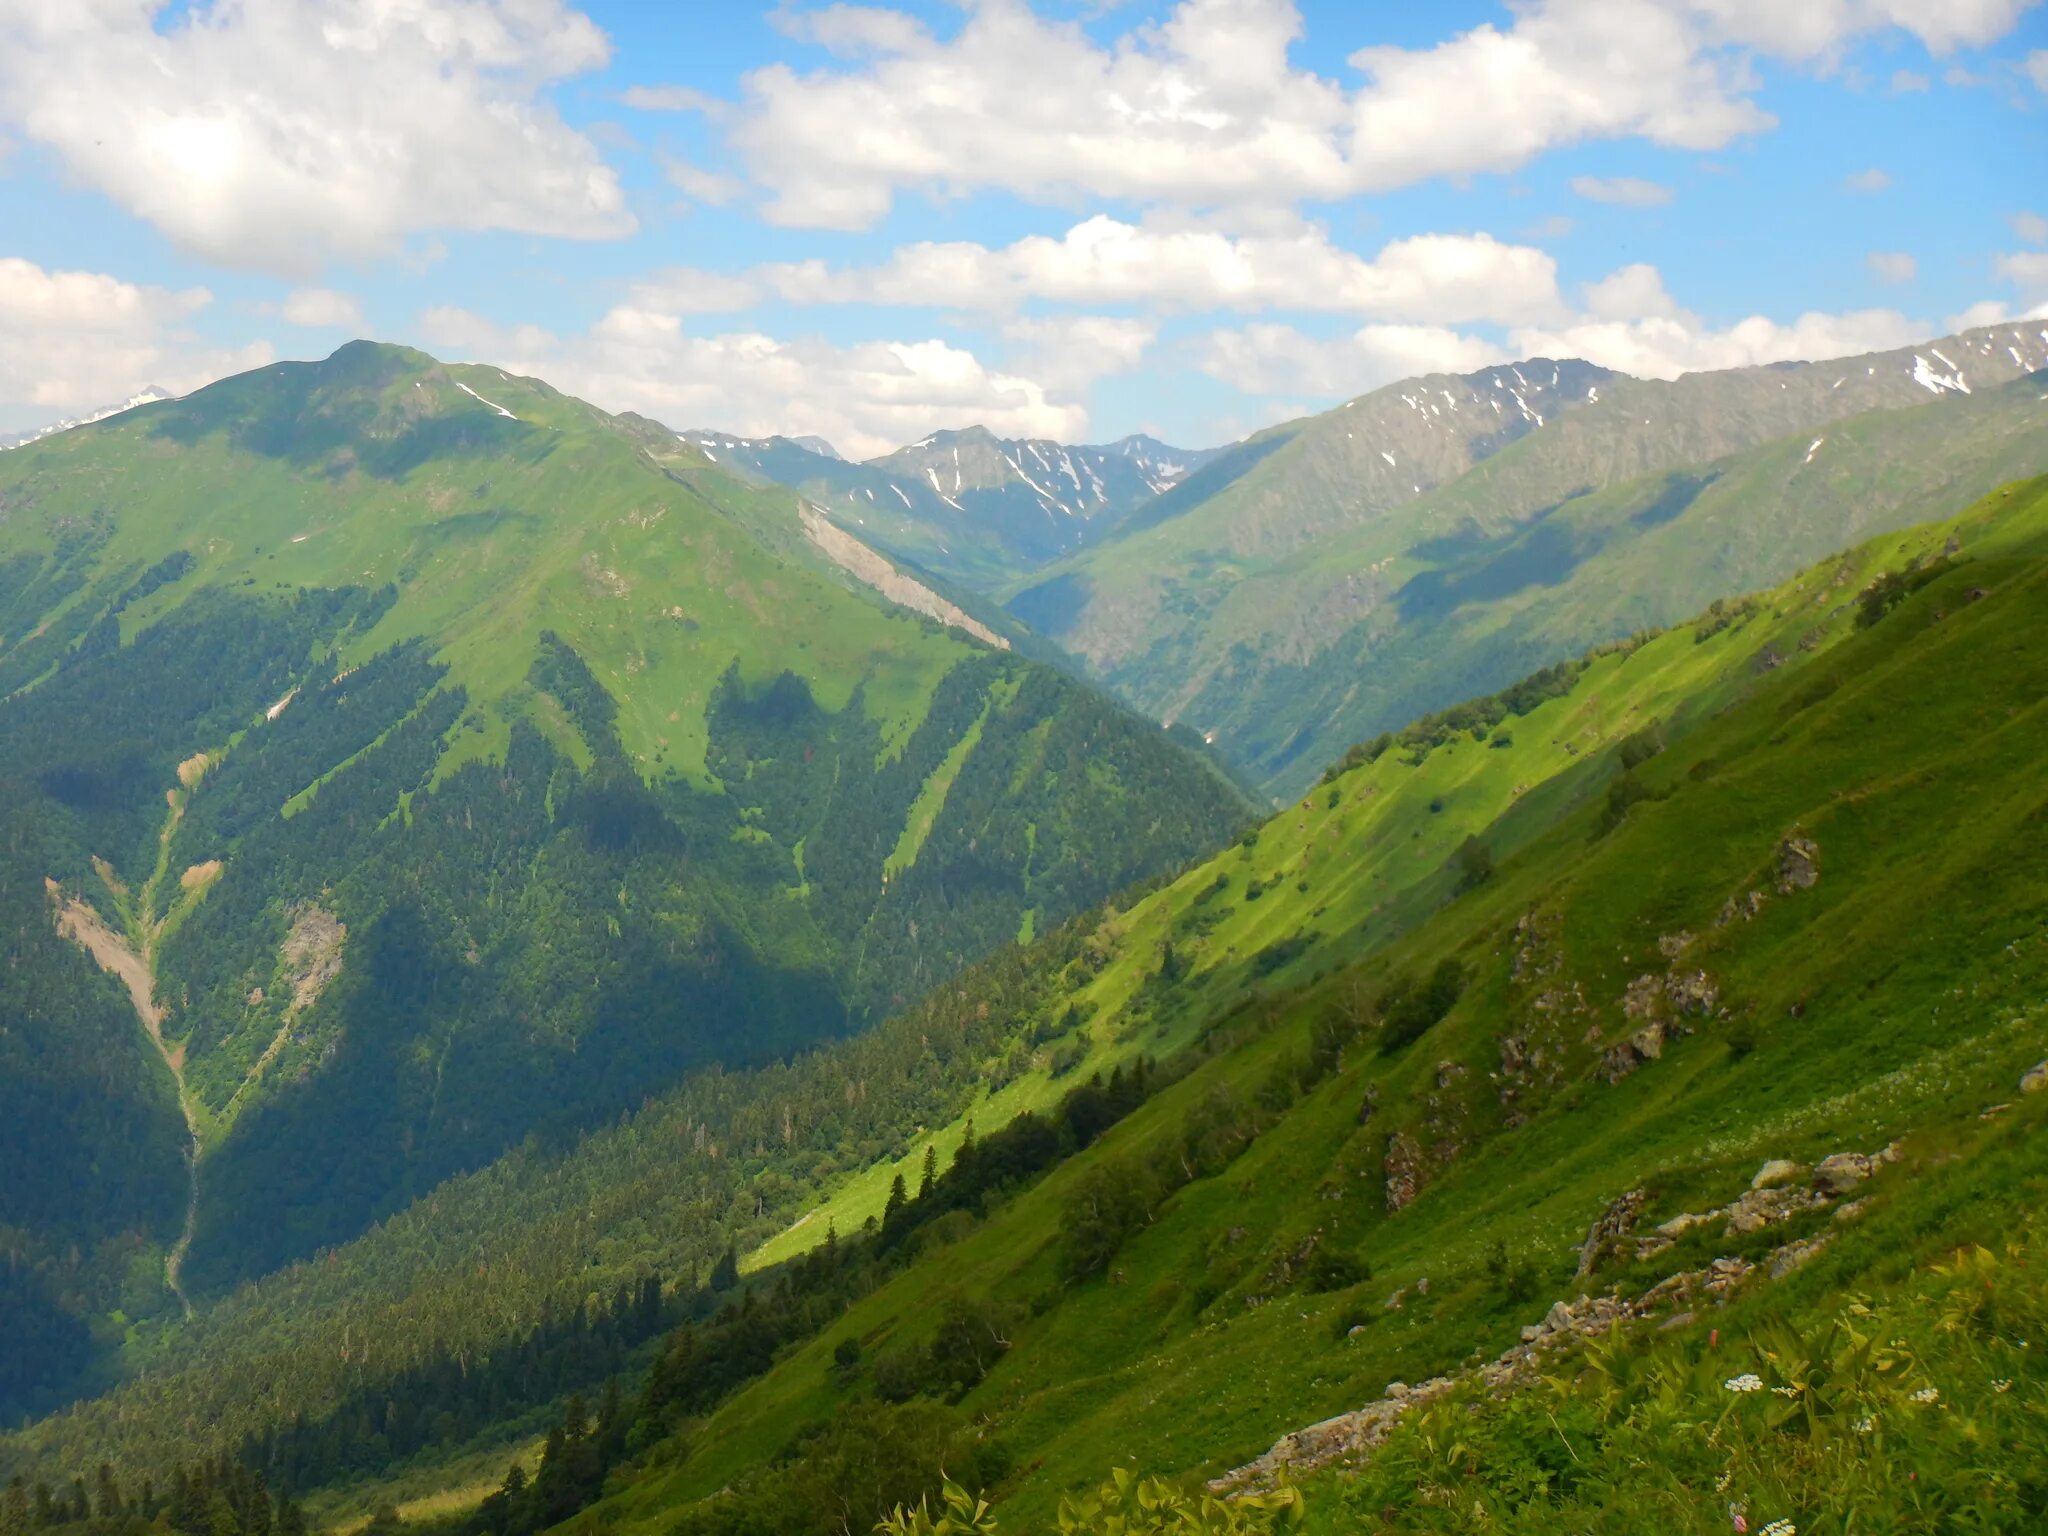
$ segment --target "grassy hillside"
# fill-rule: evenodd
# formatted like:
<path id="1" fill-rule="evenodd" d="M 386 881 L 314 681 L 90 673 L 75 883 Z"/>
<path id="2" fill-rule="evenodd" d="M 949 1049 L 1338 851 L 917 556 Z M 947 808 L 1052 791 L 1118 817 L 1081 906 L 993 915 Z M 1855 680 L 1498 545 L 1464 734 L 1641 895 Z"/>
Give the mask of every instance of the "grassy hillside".
<path id="1" fill-rule="evenodd" d="M 1878 541 L 1746 604 L 1592 662 L 1562 695 L 1473 731 L 1441 723 L 1356 764 L 1235 851 L 1125 913 L 1114 957 L 1085 985 L 1191 996 L 1201 1047 L 1181 1074 L 1051 1174 L 925 1229 L 924 1251 L 702 1418 L 685 1418 L 576 1528 L 740 1530 L 801 1488 L 853 1423 L 878 1442 L 973 1431 L 1005 1449 L 988 1476 L 1005 1529 L 1041 1528 L 1062 1492 L 1098 1482 L 1112 1464 L 1210 1476 L 1251 1461 L 1285 1433 L 1508 1351 L 1556 1300 L 1613 1291 L 1626 1300 L 1689 1273 L 1694 1299 L 1644 1362 L 1597 1366 L 1621 1392 L 1643 1394 L 1655 1363 L 1683 1358 L 1690 1379 L 1793 1370 L 1789 1349 L 1766 1361 L 1770 1319 L 1817 1327 L 1857 1292 L 1904 1313 L 1954 1245 L 2019 1240 L 2044 1187 L 2038 1128 L 2048 1102 L 2018 1084 L 2048 1050 L 2040 876 L 2048 483 L 2036 481 L 1938 526 Z M 1384 946 L 1350 937 L 1305 850 L 1406 820 L 1438 909 Z M 1927 1509 L 1960 1508 L 2039 1446 L 2039 1365 L 2015 1351 L 2027 1312 L 1991 1329 L 2024 1413 L 1985 1419 L 1981 1455 L 1887 1462 L 1920 1468 Z M 1416 1434 L 1380 1481 L 1325 1487 L 1326 1528 L 1464 1529 L 1399 1492 L 1407 1468 L 1466 1478 L 1458 1453 Z M 939 1361 L 962 1317 L 997 1341 L 950 1393 L 958 1408 L 885 1405 L 906 1362 Z M 1743 1442 L 1743 1496 L 1814 1500 L 1746 1506 L 1808 1525 L 1834 1485 Z M 1492 856 L 1468 891 L 1422 828 L 1464 806 Z M 1657 1237 L 1658 1223 L 1737 1202 L 1771 1159 L 1795 1160 L 1786 1192 Z M 1705 1457 L 1676 1530 L 1726 1529 L 1712 1483 L 1726 1458 Z M 1570 759 L 1560 774 L 1482 799 L 1536 742 Z M 1558 1472 L 1495 1497 L 1587 1511 Z M 1096 1038 L 1148 1036 L 1157 1007 L 1098 1011 Z M 1814 1186 L 1820 1158 L 1898 1148 Z M 1321 927 L 1287 962 L 1260 965 L 1262 948 Z M 1614 1214 L 1588 1276 L 1577 1273 L 1590 1228 Z M 1942 1385 L 1990 1415 L 1988 1384 Z M 1572 1411 L 1600 1412 L 1596 1378 Z M 828 1206 L 847 1233 L 859 1206 Z"/>
<path id="2" fill-rule="evenodd" d="M 1562 656 L 1647 623 L 1672 623 L 1715 596 L 1779 580 L 1807 561 L 1873 532 L 1934 516 L 2013 476 L 2041 471 L 2037 386 L 2027 371 L 2045 358 L 2043 337 L 2006 326 L 1871 358 L 1687 376 L 1670 384 L 1603 375 L 1591 381 L 1548 362 L 1396 385 L 1247 445 L 1229 477 L 1230 458 L 1145 511 L 1117 536 L 1010 590 L 1008 603 L 1151 715 L 1192 725 L 1279 794 L 1297 793 L 1344 744 L 1512 679 L 1532 655 Z"/>
<path id="3" fill-rule="evenodd" d="M 0 1397 L 5 1418 L 101 1371 L 141 1365 L 208 1295 L 347 1238 L 533 1133 L 566 1139 L 707 1063 L 755 1064 L 862 1026 L 984 955 L 1215 845 L 1245 813 L 1234 785 L 1137 718 L 1053 672 L 880 599 L 808 533 L 792 495 L 740 485 L 676 439 L 491 369 L 445 366 L 401 348 L 353 344 L 322 364 L 278 365 L 13 451 L 0 464 L 0 765 L 12 853 L 1 876 L 26 972 L 4 1038 L 26 1057 L 27 1120 L 7 1143 L 0 1188 L 22 1191 L 38 1166 L 62 1171 L 60 1189 L 0 1197 L 17 1287 L 43 1339 Z M 82 954 L 48 942 L 58 927 L 130 991 L 129 1027 L 61 1021 L 122 997 Z M 143 1127 L 134 1155 L 107 1147 L 93 1078 Z"/>

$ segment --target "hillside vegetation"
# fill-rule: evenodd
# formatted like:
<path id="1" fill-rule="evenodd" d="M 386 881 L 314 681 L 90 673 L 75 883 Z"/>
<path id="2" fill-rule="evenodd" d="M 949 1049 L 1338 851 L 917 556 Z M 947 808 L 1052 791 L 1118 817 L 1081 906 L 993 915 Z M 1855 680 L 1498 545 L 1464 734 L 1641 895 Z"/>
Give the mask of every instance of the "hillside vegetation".
<path id="1" fill-rule="evenodd" d="M 2045 1182 L 2038 1137 L 2048 1099 L 2020 1087 L 2048 1049 L 2040 876 L 2048 484 L 2036 482 L 1947 524 L 1868 546 L 1767 595 L 1591 663 L 1565 693 L 1517 714 L 1425 730 L 1350 768 L 1238 851 L 1132 909 L 1121 963 L 1160 986 L 1208 991 L 1198 1055 L 1079 1154 L 923 1229 L 923 1252 L 721 1404 L 640 1455 L 577 1529 L 800 1530 L 802 1489 L 852 1429 L 878 1444 L 972 1434 L 1004 1529 L 1035 1529 L 1114 1465 L 1211 1477 L 1253 1462 L 1289 1432 L 1355 1410 L 1353 1456 L 1397 1425 L 1390 1464 L 1321 1488 L 1325 1529 L 1464 1529 L 1481 1501 L 1535 1530 L 1575 1516 L 1618 1531 L 1664 1507 L 1672 1530 L 1726 1530 L 1728 1504 L 1822 1530 L 1894 1485 L 1930 1523 L 1971 1508 L 2005 1531 L 2039 1513 L 2043 1376 L 2022 1346 L 2042 1300 L 2019 1251 Z M 1221 873 L 1307 924 L 1323 894 L 1263 878 L 1265 840 L 1404 793 L 1491 778 L 1475 728 L 1521 741 L 1577 741 L 1576 764 L 1487 823 L 1486 850 L 1444 870 L 1446 906 L 1377 950 L 1302 947 L 1257 991 L 1221 980 L 1229 946 L 1188 929 Z M 1569 725 L 1666 668 L 1693 675 L 1658 711 L 1601 734 Z M 1727 1423 L 1721 1437 L 1645 1467 L 1626 1452 L 1689 1414 Z M 1725 1419 L 1729 1381 L 1754 1372 L 1765 1387 L 1776 1416 Z M 1608 1460 L 1535 1445 L 1545 1402 Z M 1963 1311 L 1960 1334 L 1926 1327 L 1919 1295 Z M 1469 1396 L 1485 1403 L 1483 1440 L 1451 1436 Z M 889 1409 L 905 1370 L 931 1396 Z M 1947 1393 L 1959 1418 L 1908 1417 Z M 1418 1505 L 1405 1484 L 1416 1473 L 1445 1493 Z"/>
<path id="2" fill-rule="evenodd" d="M 1536 359 L 1467 376 L 1411 379 L 1247 441 L 1128 519 L 1111 537 L 1003 590 L 1009 607 L 1149 715 L 1192 726 L 1275 794 L 1298 794 L 1347 744 L 1515 679 L 1534 657 L 1556 657 L 1692 614 L 1712 598 L 1771 584 L 1854 540 L 1938 516 L 2011 479 L 2044 470 L 2040 368 L 2048 364 L 2048 331 L 2006 325 L 1872 357 L 1691 375 L 1666 384 Z"/>
<path id="3" fill-rule="evenodd" d="M 342 1242 L 534 1134 L 562 1146 L 698 1067 L 760 1063 L 865 1026 L 977 959 L 1216 846 L 1247 813 L 1237 788 L 1138 718 L 1056 673 L 882 600 L 809 534 L 793 496 L 740 485 L 681 442 L 524 380 L 364 342 L 318 364 L 276 366 L 17 449 L 0 462 L 0 798 L 9 953 L 0 1217 L 19 1360 L 1 1374 L 0 1421 L 159 1360 L 188 1315 L 243 1281 Z"/>
<path id="4" fill-rule="evenodd" d="M 599 1351 L 638 1384 L 556 1466 L 553 1510 L 512 1499 L 456 1521 L 553 1522 L 601 1493 L 590 1529 L 803 1530 L 857 1446 L 875 1508 L 970 1474 L 994 1495 L 1004 1529 L 1032 1530 L 1114 1464 L 1203 1477 L 1251 1463 L 1286 1432 L 1361 1408 L 1404 1457 L 1360 1483 L 1306 1455 L 1310 1520 L 1409 1529 L 1406 1500 L 1371 1505 L 1411 1466 L 1474 1491 L 1434 1426 L 1461 1392 L 1501 1404 L 1494 1445 L 1528 1433 L 1515 1378 L 1467 1377 L 1562 1301 L 1610 1292 L 1679 1327 L 1643 1354 L 1579 1355 L 1580 1325 L 1620 1314 L 1568 1305 L 1535 1351 L 1586 1396 L 1572 1432 L 1636 1433 L 1624 1411 L 1683 1351 L 1692 1384 L 1759 1367 L 1747 1321 L 1773 1313 L 1816 1329 L 1856 1290 L 1891 1308 L 1951 1285 L 1930 1268 L 1963 1242 L 2004 1243 L 2042 1180 L 2030 1139 L 2044 1100 L 2014 1090 L 2047 1045 L 2036 863 L 2048 485 L 2036 482 L 1942 523 L 1829 559 L 1788 584 L 1377 740 L 1254 836 L 1118 912 L 1093 916 L 982 970 L 865 1040 L 818 1054 L 773 1085 L 714 1078 L 557 1161 L 512 1160 L 223 1313 L 205 1368 L 126 1392 L 15 1447 L 55 1466 L 111 1450 L 134 1462 L 220 1411 L 203 1384 L 261 1368 L 282 1402 L 402 1402 L 386 1362 L 308 1371 L 304 1346 L 340 1317 L 414 1359 L 430 1293 L 443 1339 L 475 1338 L 486 1306 L 508 1332 L 524 1298 L 499 1278 L 585 1268 L 599 1300 L 613 1281 L 711 1231 L 760 1242 L 761 1283 L 734 1290 L 736 1265 L 669 1289 L 691 1327 L 662 1346 L 657 1368 Z M 946 1085 L 912 1105 L 891 1089 L 870 1152 L 813 1181 L 784 1182 L 847 1117 L 884 1057 L 894 1051 L 903 1086 Z M 1595 1492 L 1531 1450 L 1524 1482 L 1494 1496 L 1535 1512 Z M 305 1472 L 301 1448 L 348 1440 L 322 1411 L 303 1440 L 262 1440 L 271 1473 Z M 1825 1494 L 1825 1463 L 1786 1463 L 1769 1507 Z M 1779 1158 L 1801 1168 L 1733 1222 L 1758 1167 Z M 675 1201 L 660 1148 L 704 1127 Z M 474 1231 L 481 1272 L 438 1269 L 451 1232 Z M 2021 1466 L 2028 1422 L 1999 1420 L 1995 1465 Z M 1836 1193 L 1806 1171 L 1834 1152 L 1856 1153 Z M 1413 1417 L 1383 1401 L 1390 1380 L 1426 1384 Z M 1697 1530 L 1725 1529 L 1723 1505 L 1700 1497 Z M 1959 1461 L 1928 1499 L 1964 1497 Z"/>

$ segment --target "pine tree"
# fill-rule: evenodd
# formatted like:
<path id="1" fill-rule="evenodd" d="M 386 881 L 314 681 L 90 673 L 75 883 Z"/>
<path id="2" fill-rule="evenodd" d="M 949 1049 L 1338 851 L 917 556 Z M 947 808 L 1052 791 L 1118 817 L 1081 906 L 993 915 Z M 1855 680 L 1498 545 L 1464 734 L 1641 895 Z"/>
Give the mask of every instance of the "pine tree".
<path id="1" fill-rule="evenodd" d="M 894 1177 L 883 1215 L 883 1224 L 885 1231 L 894 1225 L 907 1202 L 907 1197 L 904 1178 L 899 1171 Z"/>
<path id="2" fill-rule="evenodd" d="M 924 1155 L 921 1180 L 918 1196 L 919 1201 L 925 1200 L 933 1193 L 937 1179 L 936 1150 L 935 1144 L 928 1144 Z"/>
<path id="3" fill-rule="evenodd" d="M 727 1248 L 711 1272 L 709 1286 L 712 1292 L 719 1293 L 731 1290 L 738 1284 L 738 1276 L 736 1245 L 729 1243 Z"/>

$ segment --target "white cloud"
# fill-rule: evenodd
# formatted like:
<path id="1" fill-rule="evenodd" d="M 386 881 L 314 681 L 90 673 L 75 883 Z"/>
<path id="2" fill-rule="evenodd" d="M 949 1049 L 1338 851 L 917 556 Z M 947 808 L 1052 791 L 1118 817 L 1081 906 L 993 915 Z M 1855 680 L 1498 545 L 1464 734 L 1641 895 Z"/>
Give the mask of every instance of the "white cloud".
<path id="1" fill-rule="evenodd" d="M 1639 265 L 1625 268 L 1587 289 L 1586 312 L 1562 327 L 1518 327 L 1510 337 L 1514 354 L 1581 358 L 1640 377 L 1670 379 L 1683 374 L 1795 360 L 1812 360 L 1894 348 L 1921 337 L 1925 327 L 1897 312 L 1883 309 L 1836 314 L 1809 312 L 1786 324 L 1758 315 L 1717 330 L 1675 302 L 1653 267 Z"/>
<path id="2" fill-rule="evenodd" d="M 329 289 L 303 288 L 289 293 L 281 308 L 282 317 L 289 323 L 299 327 L 360 331 L 364 324 L 359 302 L 352 296 Z"/>
<path id="3" fill-rule="evenodd" d="M 1320 340 L 1278 323 L 1218 331 L 1204 341 L 1198 364 L 1212 376 L 1256 393 L 1316 391 L 1326 396 L 1350 395 L 1421 371 L 1468 372 L 1495 363 L 1535 356 L 1584 359 L 1640 377 L 1670 379 L 1685 373 L 1797 360 L 1822 359 L 1896 347 L 1924 336 L 1925 326 L 1889 309 L 1840 314 L 1808 313 L 1787 324 L 1757 315 L 1717 330 L 1673 301 L 1655 268 L 1641 264 L 1625 267 L 1585 289 L 1583 310 L 1560 325 L 1518 325 L 1497 341 L 1434 327 L 1370 326 L 1353 335 Z"/>
<path id="4" fill-rule="evenodd" d="M 830 24 L 867 56 L 854 65 L 801 74 L 780 63 L 750 74 L 731 125 L 733 141 L 772 196 L 768 215 L 783 223 L 852 228 L 872 224 L 906 186 L 960 193 L 991 187 L 1050 201 L 1079 194 L 1188 205 L 1267 205 L 1386 189 L 1437 175 L 1508 169 L 1561 142 L 1628 135 L 1699 149 L 1769 125 L 1769 118 L 1741 95 L 1751 83 L 1741 67 L 1705 54 L 1709 39 L 1658 0 L 1545 0 L 1525 6 L 1507 31 L 1484 25 L 1432 49 L 1365 48 L 1348 61 L 1366 80 L 1357 90 L 1293 67 L 1286 54 L 1303 27 L 1287 0 L 1183 0 L 1161 21 L 1100 47 L 1076 24 L 1042 19 L 1022 0 L 978 0 L 954 35 L 940 39 L 896 11 L 832 7 Z"/>
<path id="5" fill-rule="evenodd" d="M 2023 67 L 2035 86 L 2044 93 L 2048 93 L 2048 49 L 2038 49 L 2028 53 Z"/>
<path id="6" fill-rule="evenodd" d="M 21 258 L 0 258 L 0 422 L 16 427 L 40 426 L 52 418 L 115 403 L 153 385 L 178 393 L 272 359 L 270 346 L 259 343 L 236 349 L 213 348 L 189 335 L 184 325 L 212 301 L 204 288 L 179 291 L 136 285 L 108 275 L 76 271 L 49 271 Z"/>
<path id="7" fill-rule="evenodd" d="M 1062 315 L 1013 319 L 1004 325 L 1002 335 L 1014 345 L 1009 361 L 1014 370 L 1041 383 L 1051 393 L 1070 397 L 1083 394 L 1100 378 L 1131 372 L 1139 367 L 1157 336 L 1158 326 L 1150 320 L 1092 315 Z"/>
<path id="8" fill-rule="evenodd" d="M 1991 41 L 2011 29 L 2027 0 L 1519 0 L 1507 24 L 1482 24 L 1431 47 L 1364 46 L 1346 60 L 1356 84 L 1297 69 L 1287 55 L 1304 30 L 1292 0 L 1179 0 L 1161 19 L 1099 44 L 1078 23 L 1041 17 L 1026 0 L 970 0 L 957 30 L 940 37 L 903 10 L 842 4 L 774 13 L 785 29 L 830 48 L 846 62 L 805 72 L 779 63 L 746 76 L 739 102 L 719 110 L 734 145 L 769 194 L 768 217 L 785 224 L 864 229 L 879 219 L 904 189 L 956 196 L 991 188 L 1046 202 L 1093 196 L 1161 206 L 1255 208 L 1387 190 L 1429 178 L 1510 170 L 1561 144 L 1632 137 L 1691 151 L 1714 148 L 1774 124 L 1756 100 L 1755 52 L 1831 67 L 1835 51 L 1858 34 L 1902 28 L 1933 50 Z M 707 105 L 687 92 L 679 105 Z"/>
<path id="9" fill-rule="evenodd" d="M 1856 34 L 1892 28 L 1908 31 L 1933 52 L 1988 44 L 2007 34 L 2034 0 L 1690 0 L 1693 7 L 1710 18 L 1724 40 L 1791 59 L 1813 59 L 1832 53 Z"/>
<path id="10" fill-rule="evenodd" d="M 501 333 L 476 315 L 444 308 L 423 319 L 423 327 L 450 351 L 541 377 L 610 411 L 634 410 L 678 428 L 713 426 L 747 435 L 816 434 L 855 456 L 875 456 L 938 429 L 983 424 L 1003 435 L 1081 440 L 1087 431 L 1087 411 L 1079 403 L 1055 401 L 1044 382 L 987 365 L 973 353 L 939 340 L 862 342 L 844 346 L 816 338 L 785 340 L 750 331 L 697 337 L 685 330 L 680 315 L 628 304 L 615 308 L 582 336 L 556 338 L 534 330 Z"/>
<path id="11" fill-rule="evenodd" d="M 2023 300 L 2031 301 L 2048 297 L 2048 252 L 2031 251 L 2027 252 L 2001 254 L 1995 260 L 1994 267 L 1999 276 L 2020 290 Z"/>
<path id="12" fill-rule="evenodd" d="M 1576 195 L 1592 201 L 1636 208 L 1660 207 L 1670 204 L 1674 194 L 1668 186 L 1635 177 L 1600 178 L 1589 176 L 1577 176 L 1569 184 Z"/>
<path id="13" fill-rule="evenodd" d="M 2034 212 L 2019 212 L 2010 218 L 2011 226 L 2021 240 L 2037 245 L 2048 244 L 2048 219 Z"/>
<path id="14" fill-rule="evenodd" d="M 1354 395 L 1419 373 L 1471 371 L 1504 356 L 1499 346 L 1437 326 L 1372 325 L 1336 338 L 1314 338 L 1284 324 L 1257 324 L 1238 329 L 1217 330 L 1204 340 L 1197 354 L 1197 365 L 1213 378 L 1252 394 L 1312 392 L 1326 396 Z"/>
<path id="15" fill-rule="evenodd" d="M 673 314 L 728 313 L 749 307 L 762 297 L 762 288 L 755 278 L 714 273 L 686 267 L 672 267 L 656 272 L 632 285 L 630 296 L 633 307 Z"/>
<path id="16" fill-rule="evenodd" d="M 735 178 L 701 168 L 687 161 L 672 157 L 663 157 L 663 171 L 670 183 L 687 197 L 710 206 L 722 206 L 734 200 L 744 191 L 744 185 Z"/>
<path id="17" fill-rule="evenodd" d="M 751 279 L 788 302 L 857 303 L 1002 311 L 1033 299 L 1082 305 L 1136 304 L 1177 309 L 1281 307 L 1430 321 L 1526 320 L 1561 310 L 1554 259 L 1536 247 L 1504 243 L 1487 234 L 1425 234 L 1392 241 L 1369 260 L 1334 245 L 1320 227 L 1299 224 L 1282 232 L 1234 237 L 1211 229 L 1156 221 L 1136 225 L 1098 214 L 1057 237 L 1029 236 L 999 250 L 965 241 L 904 246 L 878 267 L 844 270 L 813 261 L 760 268 Z"/>
<path id="18" fill-rule="evenodd" d="M 636 110 L 660 112 L 697 112 L 715 116 L 724 111 L 724 103 L 698 89 L 676 85 L 636 86 L 626 89 L 621 98 L 623 104 Z"/>
<path id="19" fill-rule="evenodd" d="M 1880 281 L 1896 284 L 1912 282 L 1917 275 L 1917 260 L 1911 254 L 1896 252 L 1871 252 L 1866 259 L 1869 269 Z"/>
<path id="20" fill-rule="evenodd" d="M 1862 193 L 1875 193 L 1884 191 L 1891 186 L 1890 174 L 1879 168 L 1869 168 L 1852 174 L 1845 178 L 1844 184 L 1849 190 Z"/>
<path id="21" fill-rule="evenodd" d="M 617 178 L 588 138 L 568 128 L 540 94 L 546 83 L 605 63 L 608 44 L 593 23 L 558 0 L 202 0 L 173 11 L 160 0 L 0 0 L 0 113 L 59 157 L 68 172 L 189 249 L 223 264 L 301 274 L 330 260 L 388 255 L 411 231 L 505 229 L 551 236 L 611 237 L 634 228 Z"/>
<path id="22" fill-rule="evenodd" d="M 1931 89 L 1931 82 L 1928 76 L 1919 72 L 1903 69 L 1894 72 L 1890 80 L 1890 87 L 1894 94 L 1904 94 L 1923 93 Z"/>

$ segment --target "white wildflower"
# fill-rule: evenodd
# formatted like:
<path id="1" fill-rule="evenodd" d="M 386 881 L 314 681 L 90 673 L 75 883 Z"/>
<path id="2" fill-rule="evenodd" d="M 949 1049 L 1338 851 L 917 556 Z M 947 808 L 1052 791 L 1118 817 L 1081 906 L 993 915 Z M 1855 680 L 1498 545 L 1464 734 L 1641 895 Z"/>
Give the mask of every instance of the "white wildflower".
<path id="1" fill-rule="evenodd" d="M 1940 1394 L 1938 1389 L 1932 1386 L 1928 1386 L 1920 1389 L 1911 1394 L 1911 1401 L 1921 1404 L 1930 1404 L 1938 1401 Z"/>
<path id="2" fill-rule="evenodd" d="M 1865 1416 L 1852 1425 L 1855 1433 L 1865 1435 L 1873 1433 L 1876 1427 L 1876 1420 L 1870 1416 Z"/>
<path id="3" fill-rule="evenodd" d="M 2003 1394 L 2009 1392 L 2013 1384 L 2011 1379 L 1998 1379 L 1991 1382 L 1991 1387 L 1994 1393 Z"/>
<path id="4" fill-rule="evenodd" d="M 1779 1519 L 1769 1523 L 1760 1531 L 1759 1536 L 1797 1536 L 1797 1526 L 1789 1519 Z"/>
<path id="5" fill-rule="evenodd" d="M 1757 1392 L 1763 1389 L 1763 1383 L 1758 1375 L 1752 1372 L 1747 1372 L 1724 1381 L 1724 1389 L 1730 1392 L 1742 1394 Z"/>

